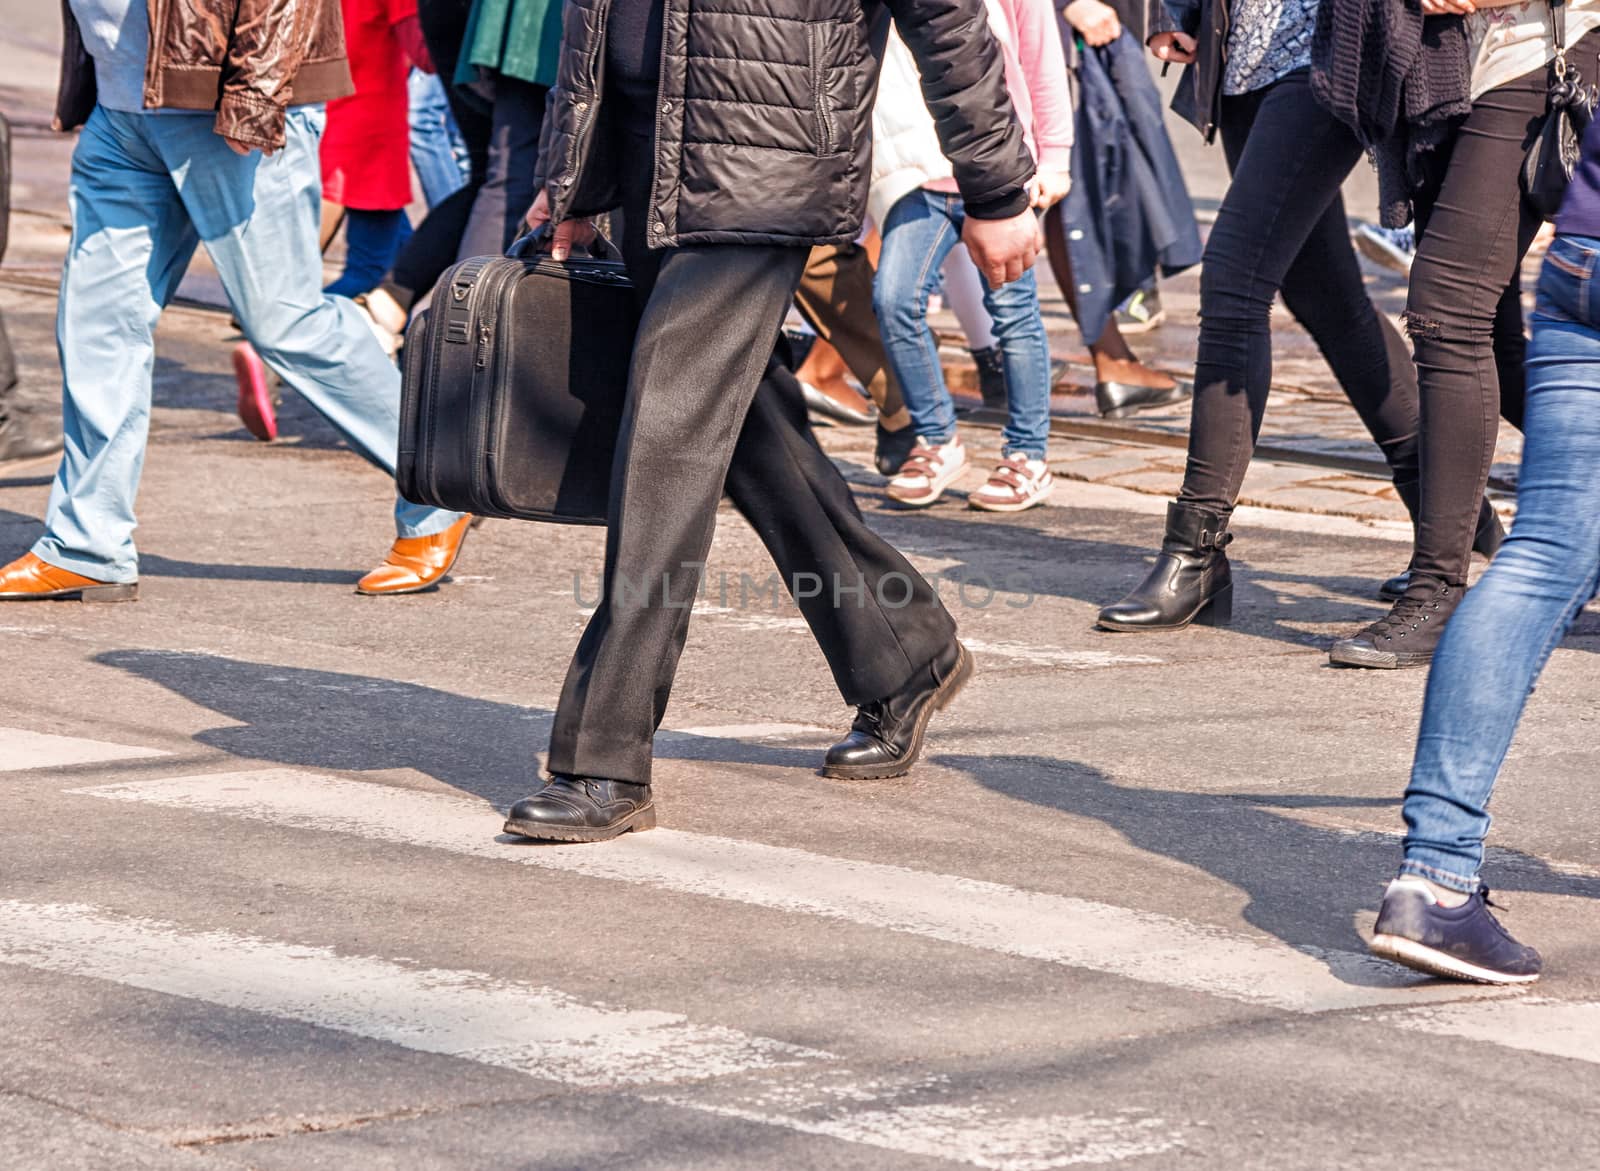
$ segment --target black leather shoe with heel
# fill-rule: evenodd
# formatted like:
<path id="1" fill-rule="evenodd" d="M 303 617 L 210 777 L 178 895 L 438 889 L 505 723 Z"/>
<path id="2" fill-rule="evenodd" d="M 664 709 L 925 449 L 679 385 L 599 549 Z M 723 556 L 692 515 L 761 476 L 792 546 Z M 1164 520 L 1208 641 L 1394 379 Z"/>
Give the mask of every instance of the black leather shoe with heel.
<path id="1" fill-rule="evenodd" d="M 1099 612 L 1098 626 L 1111 632 L 1173 631 L 1197 622 L 1203 625 L 1223 626 L 1231 623 L 1233 592 L 1230 566 L 1224 550 L 1233 538 L 1226 530 L 1228 519 L 1215 512 L 1177 502 L 1168 505 L 1167 532 L 1153 568 L 1144 581 L 1125 598 Z"/>

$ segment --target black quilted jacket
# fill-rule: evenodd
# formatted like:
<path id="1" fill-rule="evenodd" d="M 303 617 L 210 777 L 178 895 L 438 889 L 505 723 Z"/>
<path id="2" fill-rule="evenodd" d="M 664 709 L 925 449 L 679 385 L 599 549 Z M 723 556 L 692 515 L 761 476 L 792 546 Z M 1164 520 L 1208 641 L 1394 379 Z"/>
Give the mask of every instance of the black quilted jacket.
<path id="1" fill-rule="evenodd" d="M 702 243 L 821 244 L 853 241 L 864 216 L 871 158 L 871 115 L 890 13 L 920 65 L 926 98 L 964 198 L 976 215 L 1014 214 L 1025 206 L 1022 190 L 1035 169 L 1006 89 L 1000 51 L 988 29 L 983 0 L 666 0 L 655 176 L 646 241 L 653 248 Z M 555 219 L 596 214 L 618 206 L 617 168 L 595 131 L 603 91 L 604 33 L 610 0 L 567 0 L 559 77 L 548 101 L 539 162 Z"/>

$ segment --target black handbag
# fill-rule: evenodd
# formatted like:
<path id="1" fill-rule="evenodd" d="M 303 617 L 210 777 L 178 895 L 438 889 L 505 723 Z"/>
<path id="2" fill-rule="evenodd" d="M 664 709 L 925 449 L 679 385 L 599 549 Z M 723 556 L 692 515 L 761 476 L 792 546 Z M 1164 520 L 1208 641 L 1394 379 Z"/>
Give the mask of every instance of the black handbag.
<path id="1" fill-rule="evenodd" d="M 415 319 L 406 334 L 397 479 L 400 492 L 409 501 L 485 516 L 564 523 L 605 524 L 615 446 L 624 408 L 639 311 L 625 268 L 607 243 L 602 254 L 557 261 L 539 251 L 543 238 L 530 234 L 513 243 L 506 257 L 479 257 L 458 263 L 441 276 L 429 308 Z"/>
<path id="2" fill-rule="evenodd" d="M 1545 119 L 1525 158 L 1522 171 L 1522 188 L 1530 204 L 1544 219 L 1552 219 L 1557 214 L 1580 158 L 1583 136 L 1592 119 L 1594 92 L 1567 59 L 1565 8 L 1564 0 L 1550 0 L 1550 10 L 1555 53 Z"/>

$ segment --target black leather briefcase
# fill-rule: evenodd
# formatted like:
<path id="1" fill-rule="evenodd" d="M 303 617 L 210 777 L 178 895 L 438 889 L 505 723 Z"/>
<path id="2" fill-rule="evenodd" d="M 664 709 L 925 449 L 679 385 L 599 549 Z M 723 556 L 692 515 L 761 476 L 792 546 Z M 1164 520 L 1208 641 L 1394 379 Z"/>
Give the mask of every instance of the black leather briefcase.
<path id="1" fill-rule="evenodd" d="M 413 321 L 406 335 L 397 480 L 401 494 L 411 501 L 484 516 L 579 524 L 605 524 L 614 451 L 624 405 L 639 311 L 624 267 L 614 254 L 557 261 L 536 252 L 532 236 L 517 241 L 508 256 L 472 258 L 448 269 L 436 287 L 430 307 Z"/>

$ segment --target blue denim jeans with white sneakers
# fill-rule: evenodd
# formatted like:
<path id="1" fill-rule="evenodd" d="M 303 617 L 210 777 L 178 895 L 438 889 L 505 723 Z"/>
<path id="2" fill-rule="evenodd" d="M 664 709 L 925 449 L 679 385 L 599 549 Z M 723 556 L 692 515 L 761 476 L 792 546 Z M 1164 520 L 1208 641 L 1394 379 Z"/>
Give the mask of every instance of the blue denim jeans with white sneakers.
<path id="1" fill-rule="evenodd" d="M 1470 590 L 1449 622 L 1431 667 L 1416 757 L 1404 805 L 1407 833 L 1401 870 L 1468 893 L 1476 890 L 1490 818 L 1486 807 L 1528 697 L 1552 652 L 1600 585 L 1600 282 L 1597 278 L 1600 239 L 1559 235 L 1547 255 L 1540 278 L 1527 363 L 1525 438 L 1518 489 L 1518 512 L 1511 532 L 1478 585 Z"/>
<path id="2" fill-rule="evenodd" d="M 919 189 L 899 199 L 880 226 L 883 244 L 874 284 L 874 305 L 887 358 L 901 386 L 916 434 L 934 443 L 948 442 L 957 431 L 953 403 L 944 379 L 937 344 L 927 320 L 927 309 L 945 259 L 959 242 L 965 218 L 961 196 Z M 1043 323 L 1034 272 L 1030 269 L 1018 280 L 994 290 L 986 284 L 984 300 L 1003 361 L 1008 399 L 1008 419 L 1002 433 L 1003 454 L 1044 460 L 1048 445 L 1051 370 L 1048 341 Z"/>
<path id="3" fill-rule="evenodd" d="M 137 581 L 134 505 L 145 453 L 151 404 L 155 325 L 177 288 L 198 243 L 205 244 L 245 335 L 265 362 L 333 424 L 362 456 L 392 475 L 398 447 L 400 376 L 353 303 L 321 292 L 319 143 L 324 119 L 320 107 L 299 107 L 288 112 L 286 147 L 270 156 L 237 154 L 214 131 L 210 113 L 93 111 L 75 147 L 69 189 L 72 235 L 62 277 L 56 333 L 63 376 L 64 454 L 50 499 L 45 533 L 32 552 L 51 565 L 105 582 Z M 399 500 L 394 511 L 399 536 L 427 536 L 446 530 L 459 515 Z"/>

